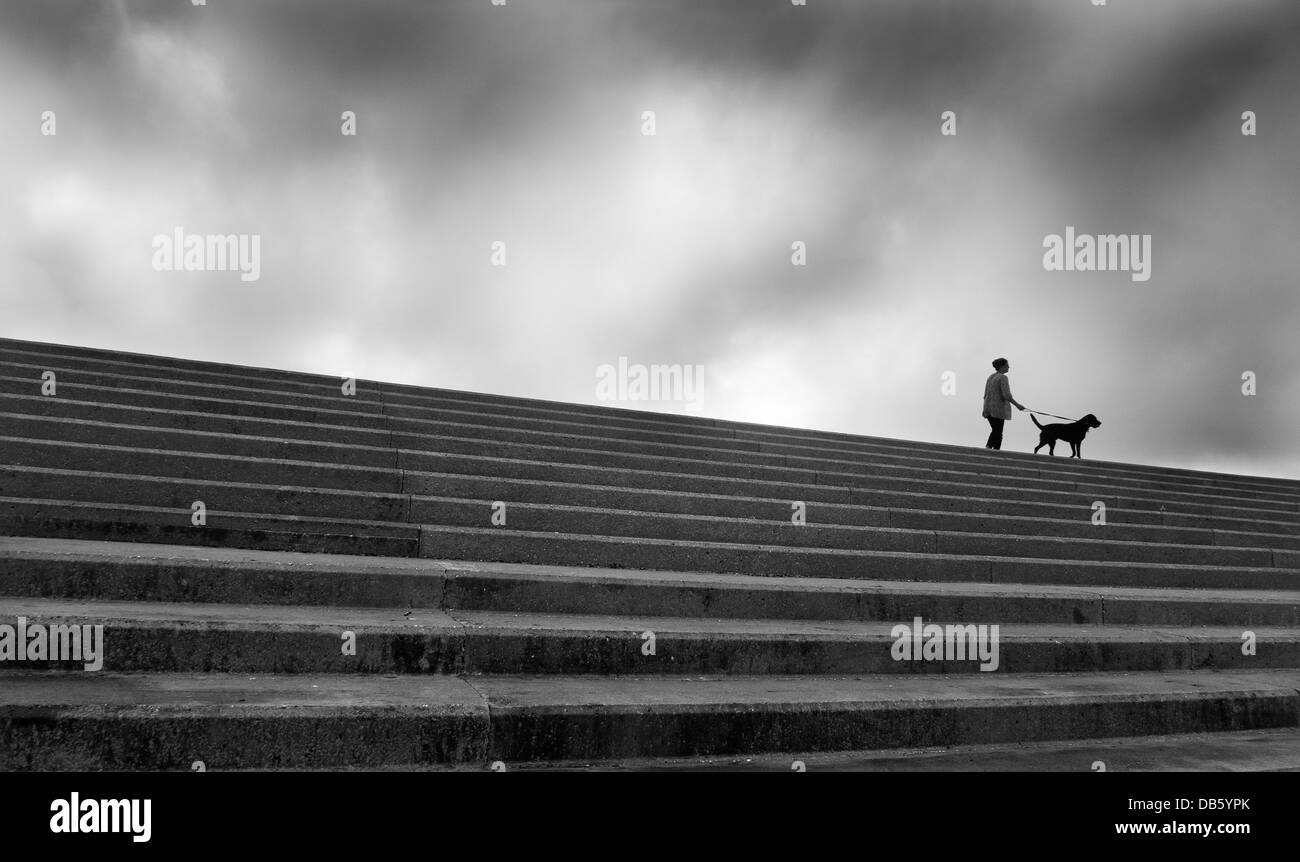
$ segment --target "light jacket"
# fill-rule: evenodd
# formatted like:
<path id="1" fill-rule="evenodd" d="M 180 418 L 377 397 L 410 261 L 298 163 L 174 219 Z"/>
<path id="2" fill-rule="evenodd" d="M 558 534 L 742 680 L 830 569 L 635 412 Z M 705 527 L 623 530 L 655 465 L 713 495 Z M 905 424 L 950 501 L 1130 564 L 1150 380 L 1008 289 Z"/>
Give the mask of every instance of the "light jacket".
<path id="1" fill-rule="evenodd" d="M 983 416 L 1008 420 L 1012 419 L 1012 397 L 1007 376 L 1000 372 L 994 372 L 986 381 L 984 396 Z"/>

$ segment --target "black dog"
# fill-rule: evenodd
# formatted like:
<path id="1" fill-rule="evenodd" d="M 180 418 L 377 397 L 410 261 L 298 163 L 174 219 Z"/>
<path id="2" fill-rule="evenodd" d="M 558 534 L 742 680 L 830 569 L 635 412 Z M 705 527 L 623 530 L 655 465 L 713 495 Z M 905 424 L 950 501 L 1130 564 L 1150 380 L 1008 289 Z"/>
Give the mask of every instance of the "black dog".
<path id="1" fill-rule="evenodd" d="M 1072 451 L 1071 457 L 1081 458 L 1081 444 L 1086 434 L 1090 428 L 1099 428 L 1102 423 L 1092 414 L 1088 414 L 1078 421 L 1071 423 L 1055 423 L 1044 426 L 1031 414 L 1031 419 L 1040 430 L 1040 442 L 1033 450 L 1035 454 L 1045 445 L 1049 447 L 1049 454 L 1054 454 L 1055 443 L 1059 440 L 1063 440 L 1069 443 Z"/>

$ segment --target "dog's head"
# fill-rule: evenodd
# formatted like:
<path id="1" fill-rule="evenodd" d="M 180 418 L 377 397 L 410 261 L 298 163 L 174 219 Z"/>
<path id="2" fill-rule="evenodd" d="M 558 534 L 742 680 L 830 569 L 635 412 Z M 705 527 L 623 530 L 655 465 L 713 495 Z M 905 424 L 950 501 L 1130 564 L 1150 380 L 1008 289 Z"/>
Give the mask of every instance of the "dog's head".
<path id="1" fill-rule="evenodd" d="M 1101 427 L 1101 423 L 1094 414 L 1088 414 L 1079 421 L 1089 428 L 1097 428 Z"/>

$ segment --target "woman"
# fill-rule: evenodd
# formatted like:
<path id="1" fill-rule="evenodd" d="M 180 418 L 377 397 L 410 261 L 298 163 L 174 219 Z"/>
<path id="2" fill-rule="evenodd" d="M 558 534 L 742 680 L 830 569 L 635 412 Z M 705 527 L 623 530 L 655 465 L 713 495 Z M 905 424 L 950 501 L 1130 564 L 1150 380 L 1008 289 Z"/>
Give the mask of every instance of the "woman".
<path id="1" fill-rule="evenodd" d="M 1012 417 L 1011 404 L 1023 412 L 1024 406 L 1013 398 L 1006 375 L 1010 367 L 1007 358 L 998 358 L 993 361 L 994 373 L 987 379 L 984 396 L 983 416 L 987 419 L 991 427 L 991 432 L 986 443 L 986 448 L 1000 450 L 1002 439 L 1004 422 Z"/>

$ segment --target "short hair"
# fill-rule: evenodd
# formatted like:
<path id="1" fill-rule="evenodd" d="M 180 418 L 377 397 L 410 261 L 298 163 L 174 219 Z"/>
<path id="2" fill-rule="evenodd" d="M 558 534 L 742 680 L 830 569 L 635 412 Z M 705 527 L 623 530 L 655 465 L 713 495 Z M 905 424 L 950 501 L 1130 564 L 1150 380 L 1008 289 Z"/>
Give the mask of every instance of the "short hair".
<path id="1" fill-rule="evenodd" d="M 993 361 L 992 365 L 994 368 L 996 370 L 1002 366 L 1009 364 L 1006 358 L 998 358 Z"/>

